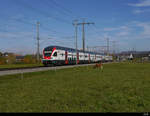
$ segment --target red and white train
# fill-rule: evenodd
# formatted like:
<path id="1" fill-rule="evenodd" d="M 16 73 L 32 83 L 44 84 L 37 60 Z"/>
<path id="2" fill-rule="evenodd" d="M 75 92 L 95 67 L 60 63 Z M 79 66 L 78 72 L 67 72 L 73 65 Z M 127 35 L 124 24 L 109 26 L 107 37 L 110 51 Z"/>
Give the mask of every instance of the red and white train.
<path id="1" fill-rule="evenodd" d="M 50 64 L 57 65 L 72 64 L 76 64 L 76 60 L 77 58 L 77 63 L 80 64 L 91 63 L 100 62 L 104 62 L 113 61 L 112 56 L 103 55 L 98 53 L 90 52 L 84 51 L 86 52 L 80 51 L 82 50 L 77 50 L 77 56 L 76 54 L 76 50 L 71 48 L 62 47 L 58 46 L 49 46 L 45 48 L 44 47 L 43 53 L 43 57 L 42 61 L 45 66 L 46 66 Z"/>

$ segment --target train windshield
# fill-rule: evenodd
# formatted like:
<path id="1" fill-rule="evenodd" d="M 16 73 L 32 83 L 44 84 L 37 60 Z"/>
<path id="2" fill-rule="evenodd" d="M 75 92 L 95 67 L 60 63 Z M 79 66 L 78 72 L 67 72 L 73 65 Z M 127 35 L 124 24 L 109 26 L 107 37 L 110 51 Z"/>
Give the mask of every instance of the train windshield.
<path id="1" fill-rule="evenodd" d="M 50 57 L 53 49 L 48 49 L 44 50 L 44 56 L 49 57 Z"/>
<path id="2" fill-rule="evenodd" d="M 51 56 L 52 51 L 45 51 L 44 54 L 44 56 L 48 57 Z"/>

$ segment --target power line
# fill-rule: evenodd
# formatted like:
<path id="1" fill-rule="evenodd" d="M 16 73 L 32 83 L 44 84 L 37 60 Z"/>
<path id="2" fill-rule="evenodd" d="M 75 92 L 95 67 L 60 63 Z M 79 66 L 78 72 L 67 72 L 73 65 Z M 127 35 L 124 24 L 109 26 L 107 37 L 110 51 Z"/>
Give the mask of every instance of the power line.
<path id="1" fill-rule="evenodd" d="M 22 23 L 31 25 L 35 25 L 35 24 L 27 22 L 27 21 L 20 19 L 12 19 L 14 20 Z M 40 27 L 46 30 L 49 30 L 54 33 L 61 33 L 54 30 L 50 30 L 52 29 L 45 27 L 44 25 L 40 25 L 42 26 Z M 26 6 L 27 5 L 28 8 L 32 9 L 32 11 L 36 11 L 35 8 L 34 8 L 28 4 L 27 4 L 23 2 Z M 39 12 L 42 14 L 43 14 L 43 12 Z M 23 5 L 23 4 L 22 3 L 22 5 Z M 24 7 L 25 7 L 25 6 L 24 5 Z M 39 11 L 39 10 L 38 9 L 38 11 Z M 48 15 L 48 17 L 49 17 L 49 16 Z M 56 19 L 56 18 L 55 17 L 55 19 Z M 68 23 L 68 22 L 67 21 L 67 23 Z M 70 23 L 69 22 L 69 24 L 70 24 Z"/>
<path id="2" fill-rule="evenodd" d="M 22 23 L 32 25 L 36 25 L 31 23 L 30 23 L 26 21 L 18 19 L 14 19 L 14 20 Z M 35 8 L 31 6 L 30 5 L 25 3 L 24 1 L 22 5 L 24 5 L 22 6 L 27 5 L 28 8 L 32 9 L 32 11 L 36 11 L 37 12 L 37 10 L 35 10 Z M 38 37 L 39 38 L 37 34 L 37 39 L 38 40 L 39 40 Z M 44 28 L 46 27 L 42 26 L 40 27 Z M 43 14 L 43 12 L 39 12 L 42 14 Z M 56 31 L 53 32 L 58 33 Z M 39 26 L 36 27 L 39 28 Z M 38 32 L 37 32 L 38 34 L 40 33 Z M 45 12 L 44 14 L 46 15 Z M 18 2 L 20 2 L 19 0 Z M 38 9 L 38 11 L 39 11 L 39 10 Z M 38 30 L 38 29 L 37 28 L 37 30 Z M 38 41 L 38 43 L 39 43 L 39 42 Z"/>
<path id="3" fill-rule="evenodd" d="M 52 7 L 55 6 L 60 14 L 61 13 L 64 14 L 65 16 L 69 16 L 69 17 L 74 18 L 74 16 L 72 16 L 73 13 L 72 13 L 72 11 L 69 10 L 64 7 L 57 2 L 53 0 L 43 0 L 44 2 L 46 2 L 46 5 L 48 5 L 48 6 L 52 6 Z M 53 3 L 51 4 L 51 3 Z M 54 4 L 52 5 L 52 4 Z"/>
<path id="4" fill-rule="evenodd" d="M 32 26 L 30 25 L 35 26 L 35 24 L 33 23 L 31 23 L 25 20 L 21 19 L 14 19 L 11 21 L 14 21 L 25 24 Z M 57 31 L 56 31 L 49 28 L 41 24 L 40 23 L 40 27 L 45 30 L 52 32 L 53 34 L 62 33 Z M 3 15 L 1 16 L 6 17 L 7 17 L 9 16 Z M 1 31 L 5 31 L 7 30 L 0 29 Z M 8 30 L 7 32 L 9 32 Z"/>
<path id="5" fill-rule="evenodd" d="M 94 25 L 92 27 L 95 27 L 93 29 L 95 29 L 93 30 L 99 36 L 100 35 L 100 31 L 96 31 L 99 30 L 98 27 L 96 25 Z M 100 38 L 105 40 L 105 38 Z M 95 31 L 94 30 L 95 30 Z"/>
<path id="6" fill-rule="evenodd" d="M 21 4 L 22 4 L 22 6 L 24 6 L 25 7 L 24 5 L 26 5 L 26 7 L 27 7 L 33 10 L 32 11 L 34 11 L 37 12 L 37 10 L 35 10 L 35 8 L 28 4 L 26 4 L 25 2 L 22 1 L 23 3 L 21 3 L 21 1 L 20 0 L 17 2 L 17 5 L 19 1 Z M 20 19 L 12 19 L 19 22 L 24 23 L 24 24 L 29 24 L 29 25 L 36 25 Z M 60 33 L 60 32 L 55 31 L 48 28 L 42 25 L 41 25 L 41 28 L 45 29 L 45 30 L 50 30 L 51 32 L 53 32 L 53 33 Z M 43 12 L 40 11 L 40 10 L 38 10 L 40 13 L 43 14 Z M 46 17 L 48 15 L 48 13 L 46 14 L 44 13 Z M 50 17 L 49 15 L 48 17 Z M 55 19 L 57 19 L 55 18 Z M 52 17 L 52 16 L 51 16 Z M 68 22 L 67 22 L 68 23 Z M 69 24 L 70 24 L 70 23 Z"/>
<path id="7" fill-rule="evenodd" d="M 72 47 L 71 43 L 72 45 L 72 41 L 62 41 L 58 40 L 55 38 L 51 38 L 50 42 L 51 40 L 53 45 L 60 44 L 61 46 L 63 45 L 67 46 L 65 45 L 71 45 Z"/>
<path id="8" fill-rule="evenodd" d="M 72 11 L 64 7 L 54 0 L 51 0 L 54 4 L 62 9 L 63 9 L 67 12 L 71 14 L 72 14 Z"/>
<path id="9" fill-rule="evenodd" d="M 76 19 L 79 19 L 80 17 L 72 14 L 75 14 L 69 9 L 65 7 L 57 2 L 55 1 L 57 0 L 51 0 L 53 3 L 64 11 L 70 15 L 70 16 Z M 73 15 L 74 16 L 72 16 L 72 15 Z"/>
<path id="10" fill-rule="evenodd" d="M 18 1 L 15 3 L 19 4 L 18 3 L 25 7 L 26 9 L 26 7 L 30 9 L 32 10 L 30 11 L 33 11 L 37 13 L 39 13 L 44 16 L 57 20 L 57 21 L 65 23 L 70 24 L 69 22 L 61 18 L 55 17 L 57 16 L 51 16 L 53 15 L 46 12 L 42 11 L 37 8 L 34 7 L 26 2 L 20 0 L 16 0 Z"/>

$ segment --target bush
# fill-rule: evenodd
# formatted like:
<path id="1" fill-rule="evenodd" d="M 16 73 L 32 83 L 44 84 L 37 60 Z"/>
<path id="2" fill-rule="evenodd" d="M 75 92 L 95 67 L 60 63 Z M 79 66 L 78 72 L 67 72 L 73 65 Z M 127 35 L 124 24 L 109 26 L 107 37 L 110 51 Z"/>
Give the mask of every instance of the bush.
<path id="1" fill-rule="evenodd" d="M 6 58 L 5 58 L 1 56 L 0 57 L 0 65 L 5 64 L 6 64 Z"/>
<path id="2" fill-rule="evenodd" d="M 24 59 L 24 63 L 29 64 L 35 64 L 36 62 L 36 58 L 31 55 L 26 55 Z"/>

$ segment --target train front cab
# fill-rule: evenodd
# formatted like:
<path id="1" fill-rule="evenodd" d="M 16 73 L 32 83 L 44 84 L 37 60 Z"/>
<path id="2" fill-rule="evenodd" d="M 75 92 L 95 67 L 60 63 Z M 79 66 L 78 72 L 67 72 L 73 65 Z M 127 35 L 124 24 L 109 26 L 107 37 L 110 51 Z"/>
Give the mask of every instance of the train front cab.
<path id="1" fill-rule="evenodd" d="M 52 60 L 54 55 L 54 57 L 57 56 L 57 52 L 55 52 L 56 48 L 47 48 L 43 50 L 43 57 L 42 62 L 45 66 L 52 65 L 53 64 L 53 60 Z"/>

